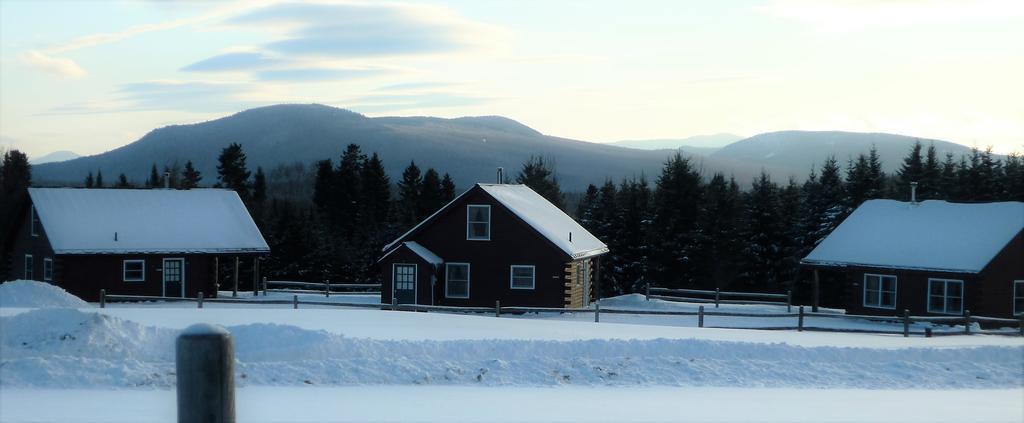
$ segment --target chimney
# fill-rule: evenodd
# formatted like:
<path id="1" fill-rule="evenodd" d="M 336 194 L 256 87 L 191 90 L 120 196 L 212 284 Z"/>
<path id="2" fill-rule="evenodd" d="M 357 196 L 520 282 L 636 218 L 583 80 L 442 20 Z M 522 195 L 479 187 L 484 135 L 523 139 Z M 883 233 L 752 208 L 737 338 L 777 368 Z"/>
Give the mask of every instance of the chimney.
<path id="1" fill-rule="evenodd" d="M 502 167 L 498 167 L 497 170 L 497 179 L 496 183 L 498 184 L 502 184 L 503 182 L 503 169 Z"/>
<path id="2" fill-rule="evenodd" d="M 916 190 L 918 183 L 916 182 L 910 182 L 911 192 L 911 196 L 910 200 L 911 204 L 915 204 L 917 203 L 916 198 Z"/>
<path id="3" fill-rule="evenodd" d="M 568 235 L 569 241 L 570 242 L 572 242 L 572 232 L 570 231 Z"/>
<path id="4" fill-rule="evenodd" d="M 170 172 L 165 172 L 164 175 L 164 189 L 170 189 L 170 179 L 169 181 Z"/>

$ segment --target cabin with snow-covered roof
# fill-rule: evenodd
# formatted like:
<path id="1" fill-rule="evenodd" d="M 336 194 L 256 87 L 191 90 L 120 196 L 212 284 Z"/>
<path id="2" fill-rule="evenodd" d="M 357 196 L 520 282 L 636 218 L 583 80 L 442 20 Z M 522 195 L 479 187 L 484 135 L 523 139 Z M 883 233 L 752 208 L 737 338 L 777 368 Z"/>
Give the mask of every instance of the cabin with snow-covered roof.
<path id="1" fill-rule="evenodd" d="M 215 296 L 222 282 L 230 283 L 226 288 L 249 287 L 258 279 L 258 258 L 269 254 L 269 247 L 235 191 L 220 189 L 170 190 L 166 189 L 110 189 L 28 188 L 29 204 L 23 212 L 12 248 L 14 262 L 11 267 L 16 278 L 45 281 L 54 284 L 83 299 L 96 301 L 102 288 L 109 294 L 181 297 L 196 297 L 200 291 L 207 297 Z"/>
<path id="2" fill-rule="evenodd" d="M 1010 317 L 1024 313 L 1024 202 L 974 203 L 951 203 L 943 201 L 903 202 L 892 200 L 871 200 L 863 203 L 812 251 L 800 263 L 813 269 L 817 280 L 819 272 L 827 272 L 830 282 L 841 284 L 845 292 L 847 314 L 899 315 L 908 309 L 912 315 L 962 315 L 968 310 L 974 315 Z"/>
<path id="3" fill-rule="evenodd" d="M 382 279 L 381 302 L 386 303 L 493 307 L 498 300 L 503 306 L 584 307 L 598 294 L 597 260 L 608 251 L 608 247 L 557 207 L 525 185 L 501 184 L 476 184 L 384 248 L 379 263 Z"/>

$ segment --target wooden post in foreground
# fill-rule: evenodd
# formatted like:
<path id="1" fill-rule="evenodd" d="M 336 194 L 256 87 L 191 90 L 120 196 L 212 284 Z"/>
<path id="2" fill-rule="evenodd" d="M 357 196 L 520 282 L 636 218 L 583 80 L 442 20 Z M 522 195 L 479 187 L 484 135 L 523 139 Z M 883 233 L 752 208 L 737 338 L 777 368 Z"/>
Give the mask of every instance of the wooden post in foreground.
<path id="1" fill-rule="evenodd" d="M 293 309 L 298 309 L 298 300 L 297 295 L 293 295 Z"/>
<path id="2" fill-rule="evenodd" d="M 803 331 L 804 325 L 804 306 L 800 306 L 799 308 L 798 323 L 798 331 Z"/>
<path id="3" fill-rule="evenodd" d="M 791 313 L 792 297 L 792 292 L 791 290 L 787 290 L 787 294 L 786 292 L 787 297 L 786 301 L 787 309 L 787 313 Z"/>
<path id="4" fill-rule="evenodd" d="M 909 337 L 909 329 L 910 323 L 909 310 L 905 308 L 903 315 L 903 336 L 905 337 Z"/>
<path id="5" fill-rule="evenodd" d="M 813 271 L 812 297 L 812 312 L 818 312 L 819 306 L 819 297 L 820 293 L 819 288 L 820 285 L 819 272 L 816 267 Z"/>
<path id="6" fill-rule="evenodd" d="M 219 290 L 220 286 L 219 281 L 219 257 L 215 255 L 214 260 L 214 289 L 215 287 L 214 297 L 217 297 L 219 294 Z"/>
<path id="7" fill-rule="evenodd" d="M 703 329 L 704 325 L 704 307 L 705 306 L 701 305 L 698 310 L 698 327 Z"/>
<path id="8" fill-rule="evenodd" d="M 253 275 L 252 280 L 253 296 L 259 296 L 259 268 L 258 270 L 259 265 L 258 256 L 253 256 Z"/>
<path id="9" fill-rule="evenodd" d="M 237 298 L 238 288 L 238 281 L 240 261 L 239 257 L 235 256 L 234 264 L 233 283 L 233 291 L 232 296 Z"/>
<path id="10" fill-rule="evenodd" d="M 715 295 L 714 300 L 715 304 L 715 308 L 719 308 L 720 294 L 720 288 L 716 288 L 715 291 Z"/>
<path id="11" fill-rule="evenodd" d="M 966 335 L 970 335 L 971 317 L 970 318 L 971 315 L 969 310 L 965 310 L 964 315 L 964 319 L 965 319 L 964 323 L 965 329 L 964 327 L 964 332 Z"/>
<path id="12" fill-rule="evenodd" d="M 495 303 L 495 317 L 500 317 L 500 309 L 501 311 L 500 304 L 500 300 L 496 300 Z"/>
<path id="13" fill-rule="evenodd" d="M 650 300 L 650 283 L 648 282 L 646 282 L 645 287 L 645 300 L 648 301 Z"/>
<path id="14" fill-rule="evenodd" d="M 202 310 L 203 306 L 204 294 L 202 291 L 199 291 L 197 297 L 197 308 Z"/>
<path id="15" fill-rule="evenodd" d="M 234 351 L 232 336 L 223 328 L 207 324 L 196 324 L 185 329 L 176 341 L 177 414 L 179 422 L 204 422 L 231 423 L 235 421 L 234 386 Z"/>
<path id="16" fill-rule="evenodd" d="M 600 319 L 600 301 L 598 300 L 595 304 L 595 312 L 594 319 L 595 323 L 599 323 Z"/>
<path id="17" fill-rule="evenodd" d="M 106 302 L 106 296 L 105 289 L 101 289 L 100 292 L 100 308 L 105 308 Z"/>
<path id="18" fill-rule="evenodd" d="M 268 295 L 267 294 L 266 289 L 267 291 L 267 278 L 268 277 L 264 276 L 262 278 L 262 286 L 261 284 L 262 294 L 264 296 Z"/>

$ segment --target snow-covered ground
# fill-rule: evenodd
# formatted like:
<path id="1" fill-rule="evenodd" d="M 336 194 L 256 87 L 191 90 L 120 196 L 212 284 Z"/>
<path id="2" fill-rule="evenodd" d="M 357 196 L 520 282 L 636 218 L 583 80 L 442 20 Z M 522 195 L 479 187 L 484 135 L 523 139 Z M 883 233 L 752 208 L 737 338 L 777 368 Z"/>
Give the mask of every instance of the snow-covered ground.
<path id="1" fill-rule="evenodd" d="M 0 314 L 0 421 L 69 421 L 82 420 L 173 421 L 173 341 L 183 327 L 200 322 L 224 325 L 235 337 L 239 412 L 242 421 L 366 421 L 379 420 L 468 421 L 570 420 L 819 421 L 880 420 L 903 421 L 1021 421 L 1024 416 L 1024 338 L 979 335 L 929 338 L 886 335 L 696 328 L 694 318 L 650 316 L 614 323 L 609 320 L 636 316 L 602 315 L 602 323 L 593 323 L 592 317 L 553 314 L 504 317 L 353 309 L 207 303 L 203 310 L 191 303 L 111 304 L 109 308 L 39 308 L 72 302 L 63 291 L 32 288 L 33 296 L 21 293 L 27 286 L 2 284 L 0 298 L 20 297 L 23 301 L 5 301 Z M 606 300 L 617 307 L 689 307 L 682 304 L 643 301 L 641 296 Z M 54 408 L 32 414 L 41 403 L 78 404 L 95 414 L 63 414 Z M 116 411 L 94 405 L 118 403 Z M 643 318 L 667 319 L 648 325 Z M 352 302 L 353 296 L 330 298 Z"/>

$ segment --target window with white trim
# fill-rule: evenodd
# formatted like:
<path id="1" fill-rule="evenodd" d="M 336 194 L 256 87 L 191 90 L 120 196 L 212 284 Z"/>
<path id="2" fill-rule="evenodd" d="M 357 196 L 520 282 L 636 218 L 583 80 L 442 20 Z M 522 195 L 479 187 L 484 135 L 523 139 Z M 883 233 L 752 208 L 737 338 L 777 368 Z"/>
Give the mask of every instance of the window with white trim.
<path id="1" fill-rule="evenodd" d="M 53 277 L 53 260 L 50 258 L 44 258 L 43 263 L 43 281 L 52 281 Z"/>
<path id="2" fill-rule="evenodd" d="M 34 260 L 32 254 L 26 254 L 24 257 L 24 279 L 29 280 L 34 280 Z"/>
<path id="3" fill-rule="evenodd" d="M 510 284 L 511 289 L 535 289 L 535 266 L 531 265 L 511 265 Z"/>
<path id="4" fill-rule="evenodd" d="M 864 307 L 895 309 L 896 305 L 896 298 L 897 280 L 896 276 L 890 275 L 864 274 L 864 288 L 863 303 Z"/>
<path id="5" fill-rule="evenodd" d="M 145 280 L 145 260 L 123 260 L 123 281 L 128 282 L 139 282 Z"/>
<path id="6" fill-rule="evenodd" d="M 33 204 L 31 207 L 31 213 L 30 211 L 31 217 L 30 232 L 31 236 L 35 237 L 39 236 L 39 217 Z"/>
<path id="7" fill-rule="evenodd" d="M 1024 314 L 1024 280 L 1018 280 L 1014 282 L 1014 286 L 1013 311 L 1014 315 Z"/>
<path id="8" fill-rule="evenodd" d="M 928 285 L 928 303 L 927 308 L 928 312 L 933 313 L 952 314 L 959 315 L 963 313 L 963 297 L 964 289 L 962 280 L 958 280 L 936 279 L 930 278 Z"/>
<path id="9" fill-rule="evenodd" d="M 396 290 L 415 290 L 416 274 L 416 266 L 411 264 L 403 264 L 395 263 L 393 271 L 394 273 L 394 282 Z"/>
<path id="10" fill-rule="evenodd" d="M 446 263 L 445 297 L 450 298 L 469 298 L 470 280 L 470 265 L 467 263 Z"/>
<path id="11" fill-rule="evenodd" d="M 490 205 L 467 205 L 467 240 L 490 240 Z"/>

